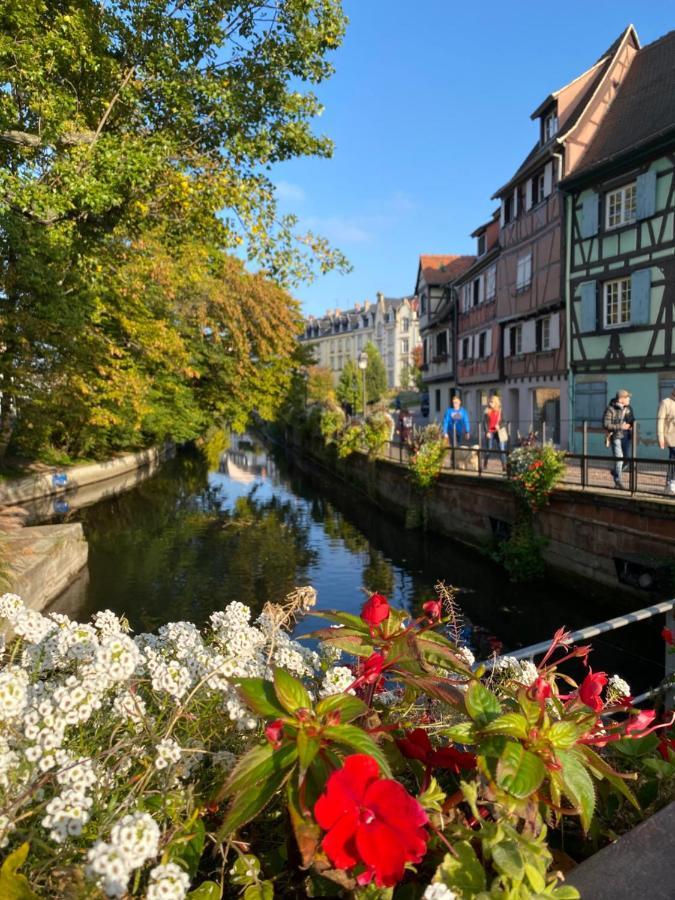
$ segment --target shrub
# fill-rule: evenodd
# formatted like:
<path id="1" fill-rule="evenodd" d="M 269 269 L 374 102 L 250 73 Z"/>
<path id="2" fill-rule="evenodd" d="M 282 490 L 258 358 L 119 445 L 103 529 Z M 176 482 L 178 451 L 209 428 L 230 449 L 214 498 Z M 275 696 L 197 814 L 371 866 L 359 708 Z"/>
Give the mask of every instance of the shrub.
<path id="1" fill-rule="evenodd" d="M 338 455 L 340 459 L 347 458 L 353 453 L 364 449 L 363 432 L 361 425 L 354 425 L 347 428 L 340 436 L 338 440 Z"/>
<path id="2" fill-rule="evenodd" d="M 336 439 L 336 435 L 344 429 L 346 422 L 346 418 L 345 414 L 341 408 L 334 404 L 322 406 L 320 414 L 319 425 L 320 432 L 326 443 L 331 443 Z"/>
<path id="3" fill-rule="evenodd" d="M 538 511 L 548 504 L 550 495 L 560 480 L 565 470 L 565 451 L 559 451 L 548 445 L 529 445 L 514 449 L 508 456 L 508 476 L 516 492 L 532 511 Z"/>
<path id="4" fill-rule="evenodd" d="M 507 540 L 500 542 L 494 555 L 498 562 L 502 564 L 509 574 L 510 580 L 514 582 L 527 582 L 543 577 L 545 568 L 542 552 L 547 543 L 546 539 L 535 534 L 531 516 L 523 515 L 515 523 Z"/>
<path id="5" fill-rule="evenodd" d="M 428 490 L 441 473 L 446 449 L 445 439 L 441 429 L 437 424 L 431 424 L 422 429 L 413 431 L 411 454 L 409 460 L 410 476 L 415 486 L 422 491 Z"/>

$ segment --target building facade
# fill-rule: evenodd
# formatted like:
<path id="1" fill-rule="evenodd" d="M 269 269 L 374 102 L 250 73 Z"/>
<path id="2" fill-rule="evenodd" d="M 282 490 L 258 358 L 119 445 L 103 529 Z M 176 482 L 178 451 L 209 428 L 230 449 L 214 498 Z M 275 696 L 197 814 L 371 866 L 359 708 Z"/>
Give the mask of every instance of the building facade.
<path id="1" fill-rule="evenodd" d="M 569 342 L 573 411 L 570 442 L 578 452 L 581 448 L 582 422 L 587 421 L 590 453 L 600 452 L 603 445 L 602 413 L 607 403 L 619 388 L 633 392 L 633 407 L 638 421 L 640 446 L 657 449 L 655 421 L 658 404 L 675 387 L 675 340 L 673 335 L 675 316 L 675 31 L 633 54 L 628 72 L 604 120 L 573 173 L 560 184 L 566 192 L 567 240 L 569 248 Z"/>
<path id="2" fill-rule="evenodd" d="M 414 366 L 414 351 L 419 342 L 418 302 L 416 297 L 388 298 L 378 292 L 376 301 L 372 303 L 366 300 L 363 305 L 358 304 L 346 311 L 338 309 L 330 310 L 322 317 L 309 316 L 305 321 L 305 328 L 298 340 L 314 348 L 316 365 L 329 369 L 336 384 L 346 362 L 351 359 L 355 361 L 368 342 L 374 343 L 380 354 L 387 372 L 388 388 L 408 387 L 402 383 L 409 378 Z"/>
<path id="3" fill-rule="evenodd" d="M 425 388 L 429 393 L 429 421 L 441 421 L 456 384 L 456 308 L 453 288 L 456 281 L 474 261 L 474 256 L 424 254 L 420 256 L 415 286 L 415 292 L 419 299 L 420 325 L 420 334 L 422 342 L 422 378 Z"/>
<path id="4" fill-rule="evenodd" d="M 564 210 L 559 181 L 573 173 L 604 120 L 640 45 L 634 30 L 630 25 L 592 67 L 561 89 L 549 95 L 530 116 L 539 126 L 539 139 L 513 177 L 493 195 L 500 201 L 500 253 L 498 262 L 496 312 L 501 328 L 504 418 L 510 422 L 512 433 L 523 435 L 533 430 L 558 445 L 567 446 L 571 413 L 568 394 L 568 364 L 565 337 L 565 276 L 563 254 Z"/>
<path id="5" fill-rule="evenodd" d="M 499 238 L 499 220 L 497 212 L 490 221 L 482 225 L 473 232 L 472 236 L 477 241 L 477 255 L 475 261 L 457 281 L 455 285 L 457 298 L 457 376 L 456 383 L 473 428 L 481 419 L 490 394 L 497 393 L 501 395 L 501 333 L 496 314 L 498 260 L 500 251 Z"/>

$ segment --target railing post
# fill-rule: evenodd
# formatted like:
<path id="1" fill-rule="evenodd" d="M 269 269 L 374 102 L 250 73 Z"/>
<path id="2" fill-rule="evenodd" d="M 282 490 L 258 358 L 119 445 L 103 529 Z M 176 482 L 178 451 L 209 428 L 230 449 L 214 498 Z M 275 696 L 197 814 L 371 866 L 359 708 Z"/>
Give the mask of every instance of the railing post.
<path id="1" fill-rule="evenodd" d="M 582 443 L 581 479 L 582 489 L 585 489 L 588 483 L 588 424 L 587 420 L 583 420 Z"/>
<path id="2" fill-rule="evenodd" d="M 478 422 L 477 429 L 478 442 L 477 459 L 477 469 L 479 477 L 482 473 L 481 455 L 482 449 L 482 432 L 483 430 L 481 422 Z"/>
<path id="3" fill-rule="evenodd" d="M 543 418 L 542 421 L 542 445 L 543 447 L 546 443 L 546 422 Z"/>
<path id="4" fill-rule="evenodd" d="M 457 438 L 457 434 L 455 426 L 453 421 L 452 426 L 452 466 L 453 472 L 456 468 L 456 456 Z"/>
<path id="5" fill-rule="evenodd" d="M 665 676 L 666 680 L 673 679 L 673 683 L 666 690 L 664 696 L 664 701 L 666 710 L 671 710 L 675 705 L 675 653 L 671 652 L 671 648 L 666 642 L 665 647 Z M 672 607 L 666 614 L 665 627 L 670 629 L 671 633 L 675 634 L 675 607 Z"/>
<path id="6" fill-rule="evenodd" d="M 633 495 L 637 490 L 638 483 L 637 472 L 637 445 L 639 438 L 639 426 L 637 421 L 634 421 L 632 429 L 631 450 L 630 462 L 631 466 L 630 475 L 630 491 Z"/>

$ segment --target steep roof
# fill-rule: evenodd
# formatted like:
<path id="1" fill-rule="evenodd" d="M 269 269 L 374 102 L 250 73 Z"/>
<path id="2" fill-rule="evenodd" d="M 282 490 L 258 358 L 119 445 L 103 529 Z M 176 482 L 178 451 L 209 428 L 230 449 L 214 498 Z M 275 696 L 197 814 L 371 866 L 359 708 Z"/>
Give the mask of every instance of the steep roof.
<path id="1" fill-rule="evenodd" d="M 544 144 L 537 141 L 522 163 L 508 182 L 501 187 L 492 195 L 492 199 L 496 198 L 505 192 L 514 187 L 524 174 L 549 158 L 552 148 L 563 142 L 566 136 L 577 123 L 591 100 L 602 80 L 611 66 L 613 59 L 627 37 L 631 34 L 637 43 L 637 35 L 633 26 L 629 25 L 616 39 L 594 65 L 575 80 L 596 69 L 585 90 L 578 100 L 565 121 L 563 129 Z M 532 119 L 542 112 L 565 88 L 561 89 L 548 96 L 532 114 Z"/>
<path id="2" fill-rule="evenodd" d="M 475 260 L 476 256 L 452 255 L 438 255 L 422 254 L 420 258 L 419 266 L 428 286 L 441 286 L 458 278 Z"/>
<path id="3" fill-rule="evenodd" d="M 603 122 L 597 131 L 569 181 L 575 180 L 580 176 L 650 144 L 675 129 L 675 31 L 672 31 L 638 51 Z"/>

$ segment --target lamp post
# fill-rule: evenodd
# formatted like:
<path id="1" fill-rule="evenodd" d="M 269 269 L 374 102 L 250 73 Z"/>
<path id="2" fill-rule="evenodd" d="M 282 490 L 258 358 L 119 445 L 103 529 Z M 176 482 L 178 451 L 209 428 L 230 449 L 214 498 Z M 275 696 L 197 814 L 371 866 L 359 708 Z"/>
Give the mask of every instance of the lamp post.
<path id="1" fill-rule="evenodd" d="M 366 372 L 368 365 L 368 355 L 365 350 L 360 353 L 358 360 L 358 367 L 362 372 L 363 407 L 363 417 L 365 422 L 366 412 Z"/>

